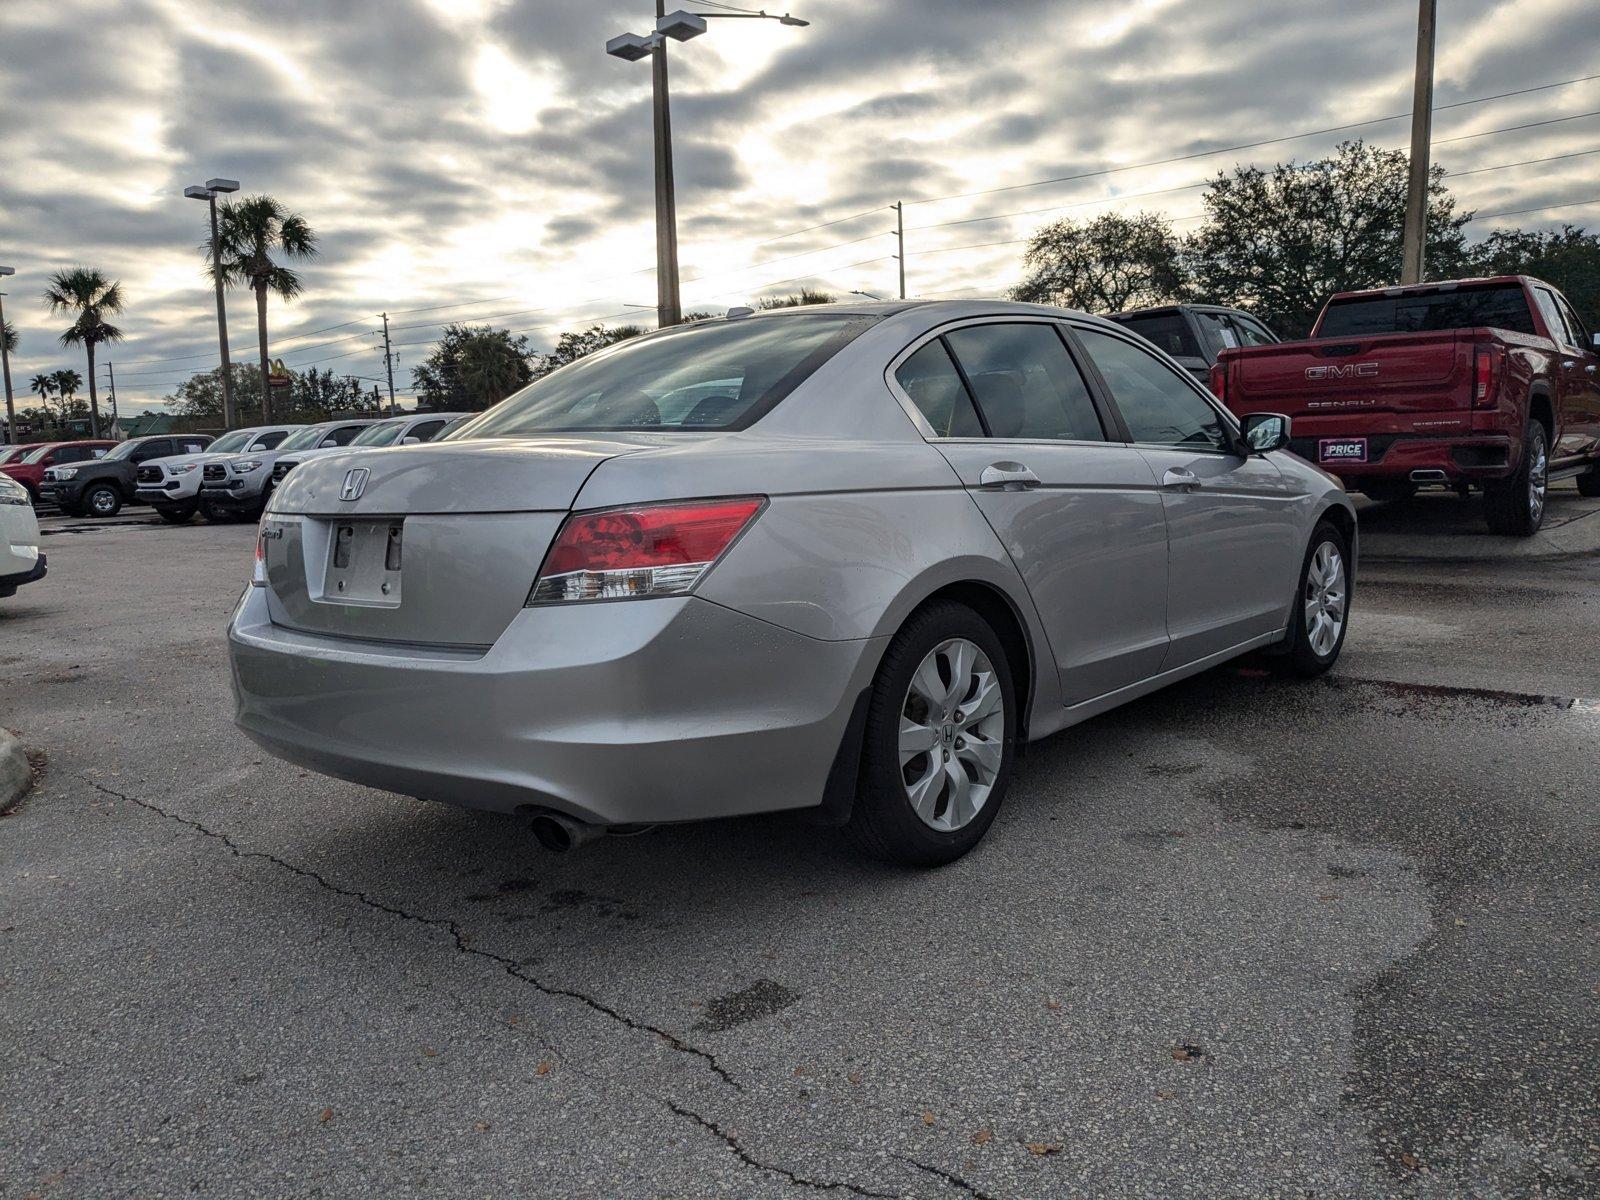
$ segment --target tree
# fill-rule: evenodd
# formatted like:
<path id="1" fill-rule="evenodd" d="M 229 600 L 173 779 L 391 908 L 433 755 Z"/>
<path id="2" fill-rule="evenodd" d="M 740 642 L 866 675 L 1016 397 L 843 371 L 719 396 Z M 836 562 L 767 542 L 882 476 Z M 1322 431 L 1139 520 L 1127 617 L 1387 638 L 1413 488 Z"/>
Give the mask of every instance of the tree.
<path id="1" fill-rule="evenodd" d="M 526 337 L 488 326 L 453 324 L 447 326 L 436 347 L 412 373 L 420 407 L 448 411 L 474 411 L 486 408 L 528 383 L 535 375 L 529 364 L 530 352 Z"/>
<path id="2" fill-rule="evenodd" d="M 1130 218 L 1113 212 L 1082 223 L 1066 218 L 1043 227 L 1030 240 L 1023 259 L 1027 274 L 1011 295 L 1016 300 L 1098 312 L 1113 312 L 1176 301 L 1184 297 L 1186 282 L 1182 262 L 1182 244 L 1164 215 L 1142 212 Z"/>
<path id="3" fill-rule="evenodd" d="M 83 386 L 83 378 L 76 370 L 62 369 L 49 374 L 47 388 L 39 393 L 45 409 L 50 415 L 52 423 L 61 431 L 65 432 L 70 421 L 83 419 L 89 415 L 87 405 L 77 398 L 77 390 Z"/>
<path id="4" fill-rule="evenodd" d="M 1483 275 L 1526 274 L 1542 279 L 1564 292 L 1592 332 L 1600 327 L 1600 236 L 1571 225 L 1565 225 L 1558 231 L 1499 230 L 1470 249 L 1472 272 Z"/>
<path id="5" fill-rule="evenodd" d="M 164 399 L 164 405 L 179 415 L 221 425 L 224 415 L 221 368 L 217 367 L 194 375 L 176 386 Z M 231 367 L 233 391 L 237 406 L 237 418 L 241 426 L 262 423 L 259 409 L 260 387 L 260 373 L 257 365 L 233 363 Z"/>
<path id="6" fill-rule="evenodd" d="M 99 424 L 95 352 L 97 345 L 122 339 L 124 335 L 120 329 L 106 321 L 106 317 L 120 314 L 124 306 L 120 282 L 112 281 L 99 269 L 80 266 L 54 273 L 43 297 L 53 314 L 75 314 L 73 322 L 59 337 L 62 346 L 82 345 L 86 355 L 90 396 L 89 411 L 91 436 L 99 438 Z"/>
<path id="7" fill-rule="evenodd" d="M 799 292 L 765 297 L 757 301 L 756 308 L 764 310 L 770 310 L 789 307 L 798 307 L 822 304 L 830 304 L 836 302 L 836 297 L 829 293 L 803 286 Z"/>
<path id="8" fill-rule="evenodd" d="M 1247 166 L 1215 176 L 1202 199 L 1206 219 L 1187 245 L 1188 264 L 1196 293 L 1208 301 L 1239 306 L 1257 313 L 1285 337 L 1306 334 L 1326 298 L 1333 292 L 1394 284 L 1400 265 L 1408 175 L 1408 155 L 1354 141 L 1341 144 L 1330 157 L 1303 164 L 1279 164 L 1269 171 Z M 1468 268 L 1463 229 L 1472 214 L 1457 214 L 1454 200 L 1443 184 L 1443 169 L 1434 167 L 1430 182 L 1425 261 L 1429 278 L 1451 278 Z"/>
<path id="9" fill-rule="evenodd" d="M 308 260 L 318 255 L 317 236 L 303 217 L 287 210 L 279 201 L 268 195 L 258 195 L 235 202 L 224 202 L 219 208 L 218 262 L 210 263 L 211 243 L 209 239 L 200 245 L 210 273 L 220 274 L 225 284 L 243 283 L 255 291 L 257 314 L 261 408 L 263 420 L 272 420 L 268 359 L 267 298 L 269 290 L 287 303 L 303 292 L 303 282 L 298 272 L 274 260 L 274 254 L 290 260 Z"/>
<path id="10" fill-rule="evenodd" d="M 597 324 L 579 332 L 568 331 L 560 335 L 554 349 L 549 353 L 536 355 L 532 373 L 534 378 L 541 377 L 559 368 L 606 347 L 642 334 L 645 330 L 636 324 L 609 328 Z"/>

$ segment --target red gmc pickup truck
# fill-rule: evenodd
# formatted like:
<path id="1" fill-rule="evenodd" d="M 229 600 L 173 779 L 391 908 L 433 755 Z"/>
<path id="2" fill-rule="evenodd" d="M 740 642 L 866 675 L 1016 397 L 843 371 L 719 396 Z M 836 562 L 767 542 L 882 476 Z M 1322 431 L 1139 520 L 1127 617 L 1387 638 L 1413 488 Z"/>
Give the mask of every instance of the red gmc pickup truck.
<path id="1" fill-rule="evenodd" d="M 1281 412 L 1292 418 L 1293 451 L 1341 477 L 1347 487 L 1379 500 L 1406 498 L 1423 485 L 1482 489 L 1491 530 L 1525 537 L 1537 531 L 1543 520 L 1547 487 L 1552 479 L 1576 476 L 1583 495 L 1600 497 L 1600 338 L 1593 337 L 1558 290 L 1534 278 L 1509 276 L 1336 294 L 1327 302 L 1308 340 L 1224 350 L 1210 375 L 1211 388 L 1234 413 Z"/>

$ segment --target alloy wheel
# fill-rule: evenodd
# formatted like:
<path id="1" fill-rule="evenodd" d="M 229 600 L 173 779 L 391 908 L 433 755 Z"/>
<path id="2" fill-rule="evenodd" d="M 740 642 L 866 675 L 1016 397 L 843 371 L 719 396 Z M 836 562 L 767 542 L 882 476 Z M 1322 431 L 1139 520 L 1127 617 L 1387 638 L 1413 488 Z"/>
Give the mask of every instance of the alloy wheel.
<path id="1" fill-rule="evenodd" d="M 1006 732 L 1005 706 L 1000 679 L 985 651 L 968 639 L 954 638 L 941 643 L 926 655 L 912 676 L 902 707 L 899 734 L 899 759 L 905 794 L 917 816 L 928 826 L 943 833 L 958 830 L 970 823 L 986 804 L 1002 765 Z"/>
<path id="2" fill-rule="evenodd" d="M 90 498 L 91 507 L 96 514 L 102 516 L 109 515 L 113 510 L 115 503 L 115 497 L 106 489 L 98 489 Z"/>
<path id="3" fill-rule="evenodd" d="M 1548 481 L 1548 455 L 1543 439 L 1535 439 L 1533 450 L 1533 458 L 1528 471 L 1528 502 L 1529 512 L 1533 526 L 1537 527 L 1540 522 L 1546 501 Z"/>
<path id="4" fill-rule="evenodd" d="M 1341 552 L 1332 541 L 1324 541 L 1317 547 L 1308 564 L 1304 589 L 1304 616 L 1307 639 L 1313 652 L 1320 657 L 1328 656 L 1338 644 L 1345 620 L 1347 597 L 1346 574 Z"/>

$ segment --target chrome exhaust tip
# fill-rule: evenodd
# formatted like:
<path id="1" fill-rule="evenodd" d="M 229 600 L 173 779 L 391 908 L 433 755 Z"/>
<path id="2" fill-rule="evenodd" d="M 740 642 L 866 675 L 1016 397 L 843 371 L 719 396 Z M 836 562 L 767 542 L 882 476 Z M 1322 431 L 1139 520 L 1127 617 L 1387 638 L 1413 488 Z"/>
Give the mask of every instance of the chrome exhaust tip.
<path id="1" fill-rule="evenodd" d="M 604 826 L 582 822 L 560 813 L 548 812 L 535 816 L 531 824 L 531 829 L 538 842 L 547 850 L 553 853 L 564 853 L 604 834 L 606 830 Z"/>
<path id="2" fill-rule="evenodd" d="M 1414 483 L 1435 483 L 1442 484 L 1446 483 L 1448 478 L 1445 472 L 1440 469 L 1413 469 L 1410 474 L 1410 481 Z"/>

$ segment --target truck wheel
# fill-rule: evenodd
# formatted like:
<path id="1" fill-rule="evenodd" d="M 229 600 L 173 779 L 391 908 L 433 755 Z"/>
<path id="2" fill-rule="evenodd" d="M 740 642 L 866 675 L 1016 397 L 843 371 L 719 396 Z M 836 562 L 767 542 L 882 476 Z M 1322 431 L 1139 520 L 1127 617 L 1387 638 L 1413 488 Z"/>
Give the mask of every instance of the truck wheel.
<path id="1" fill-rule="evenodd" d="M 1592 498 L 1600 497 L 1600 466 L 1578 476 L 1577 485 L 1580 495 Z"/>
<path id="2" fill-rule="evenodd" d="M 165 521 L 172 524 L 185 524 L 191 521 L 197 510 L 197 505 L 192 502 L 187 504 L 171 505 L 155 505 L 156 512 Z"/>
<path id="3" fill-rule="evenodd" d="M 227 518 L 225 513 L 206 500 L 200 500 L 197 505 L 199 513 L 203 519 L 209 523 L 216 524 L 223 523 Z"/>
<path id="4" fill-rule="evenodd" d="M 1010 664 L 997 634 L 981 616 L 962 604 L 946 601 L 932 604 L 914 614 L 889 645 L 875 679 L 866 722 L 859 790 L 846 831 L 857 845 L 871 856 L 901 865 L 927 867 L 951 862 L 973 849 L 992 823 L 1007 788 L 1013 758 L 1017 716 Z"/>
<path id="5" fill-rule="evenodd" d="M 88 514 L 96 518 L 113 518 L 121 510 L 123 503 L 121 494 L 115 486 L 103 483 L 92 486 L 84 497 L 82 505 Z"/>
<path id="6" fill-rule="evenodd" d="M 1524 448 L 1520 465 L 1514 474 L 1507 479 L 1492 481 L 1485 486 L 1485 514 L 1490 531 L 1504 535 L 1527 537 L 1539 532 L 1545 512 L 1548 483 L 1548 440 L 1543 424 L 1530 420 L 1525 429 Z"/>
<path id="7" fill-rule="evenodd" d="M 1352 587 L 1348 542 L 1342 532 L 1328 520 L 1317 524 L 1304 556 L 1291 618 L 1287 651 L 1271 661 L 1279 672 L 1309 679 L 1325 673 L 1338 658 L 1348 629 Z"/>

